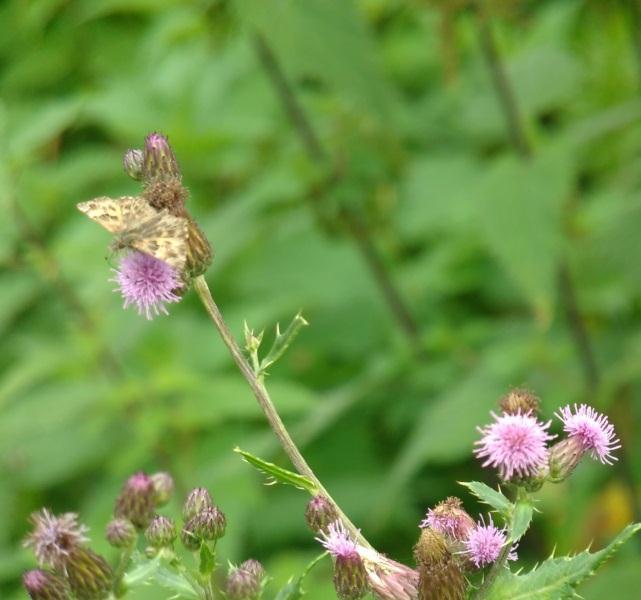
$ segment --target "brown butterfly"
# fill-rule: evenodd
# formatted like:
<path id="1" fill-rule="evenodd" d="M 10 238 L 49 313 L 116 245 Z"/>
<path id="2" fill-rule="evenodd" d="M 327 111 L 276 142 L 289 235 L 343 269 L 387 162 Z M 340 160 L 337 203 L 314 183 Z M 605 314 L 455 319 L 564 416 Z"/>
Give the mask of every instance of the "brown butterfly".
<path id="1" fill-rule="evenodd" d="M 142 252 L 165 262 L 180 272 L 183 271 L 187 255 L 188 223 L 186 219 L 172 215 L 165 209 L 159 211 L 155 209 L 141 196 L 124 196 L 117 199 L 104 196 L 77 204 L 78 209 L 115 236 L 111 246 L 114 251 L 129 248 Z"/>

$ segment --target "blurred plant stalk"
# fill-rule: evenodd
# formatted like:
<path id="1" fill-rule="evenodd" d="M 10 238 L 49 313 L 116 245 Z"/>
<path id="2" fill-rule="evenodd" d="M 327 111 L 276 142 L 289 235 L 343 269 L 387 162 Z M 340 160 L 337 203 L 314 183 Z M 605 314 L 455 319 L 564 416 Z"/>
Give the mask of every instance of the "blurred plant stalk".
<path id="1" fill-rule="evenodd" d="M 367 226 L 356 212 L 343 208 L 338 216 L 348 234 L 357 247 L 387 306 L 417 357 L 425 360 L 426 354 L 420 333 L 420 327 L 406 301 L 395 284 Z M 335 169 L 329 153 L 323 146 L 309 119 L 297 98 L 275 54 L 264 37 L 256 31 L 253 38 L 255 50 L 260 63 L 275 91 L 291 124 L 297 133 L 310 160 L 316 164 L 328 165 L 331 175 L 328 179 L 330 184 L 342 177 Z M 322 199 L 318 194 L 311 194 L 309 198 L 312 208 L 319 219 L 319 204 Z"/>
<path id="2" fill-rule="evenodd" d="M 327 491 L 305 459 L 288 432 L 264 384 L 262 375 L 258 375 L 246 359 L 241 349 L 226 323 L 221 312 L 212 296 L 204 276 L 200 275 L 193 280 L 194 288 L 238 368 L 250 387 L 277 439 L 299 474 L 311 480 L 322 494 L 328 499 L 355 542 L 368 548 L 372 547 L 358 529 L 345 514 Z"/>

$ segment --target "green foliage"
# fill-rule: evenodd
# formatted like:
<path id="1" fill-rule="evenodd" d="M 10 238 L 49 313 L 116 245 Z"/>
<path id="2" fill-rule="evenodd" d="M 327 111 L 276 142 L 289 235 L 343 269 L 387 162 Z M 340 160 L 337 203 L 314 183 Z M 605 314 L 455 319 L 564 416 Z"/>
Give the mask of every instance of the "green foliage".
<path id="1" fill-rule="evenodd" d="M 491 2 L 491 30 L 533 155 L 522 161 L 514 150 L 471 11 L 448 10 L 455 3 L 386 0 L 7 0 L 0 3 L 0 598 L 21 599 L 20 573 L 34 564 L 21 544 L 29 513 L 43 504 L 58 512 L 77 510 L 90 527 L 93 544 L 112 560 L 101 533 L 113 509 L 113 497 L 129 474 L 142 469 L 172 471 L 183 494 L 195 485 L 206 485 L 229 519 L 220 554 L 237 564 L 252 554 L 264 563 L 273 578 L 264 597 L 272 598 L 302 571 L 319 547 L 304 525 L 305 495 L 290 487 L 257 485 L 257 477 L 232 453 L 238 445 L 284 474 L 289 469 L 259 409 L 190 290 L 168 316 L 147 323 L 112 293 L 108 237 L 75 211 L 75 203 L 104 194 L 135 194 L 141 190 L 121 170 L 122 153 L 156 129 L 169 135 L 191 193 L 189 206 L 214 248 L 214 262 L 206 277 L 237 339 L 245 322 L 265 332 L 264 349 L 277 322 L 287 323 L 301 308 L 311 324 L 270 368 L 266 382 L 281 415 L 323 483 L 375 546 L 410 565 L 417 524 L 428 506 L 459 493 L 476 516 L 456 480 L 487 481 L 474 492 L 498 510 L 507 510 L 487 472 L 470 455 L 480 427 L 512 384 L 534 389 L 547 419 L 562 404 L 589 401 L 609 413 L 623 444 L 616 469 L 585 462 L 569 483 L 537 492 L 533 531 L 518 542 L 525 575 L 510 576 L 509 583 L 546 575 L 530 567 L 557 547 L 560 554 L 584 548 L 591 539 L 602 549 L 639 511 L 641 440 L 633 434 L 641 421 L 641 100 L 632 2 Z M 328 159 L 312 160 L 256 53 L 255 33 L 267 40 Z M 416 323 L 413 341 L 392 312 L 362 240 L 356 240 L 343 222 L 323 222 L 346 208 L 359 216 L 394 286 Z M 637 598 L 639 574 L 624 566 L 638 562 L 638 546 L 628 543 L 620 558 L 624 575 L 599 588 L 599 577 L 585 585 L 585 597 Z M 309 600 L 331 599 L 331 570 L 320 564 L 305 583 Z M 599 376 L 595 386 L 584 375 L 585 357 L 572 311 L 575 307 L 586 332 Z M 529 525 L 529 504 L 517 504 L 511 517 L 514 538 Z M 132 598 L 157 600 L 173 593 L 156 585 L 138 585 Z M 573 299 L 559 285 L 559 267 L 565 266 L 573 283 Z M 619 568 L 618 560 L 602 574 L 606 581 Z"/>
<path id="2" fill-rule="evenodd" d="M 600 567 L 627 541 L 641 528 L 641 524 L 627 526 L 608 546 L 598 552 L 592 553 L 585 551 L 571 557 L 550 558 L 526 574 L 513 574 L 506 570 L 501 573 L 489 597 L 492 600 L 562 600 L 580 597 L 575 591 L 578 584 L 592 575 Z"/>

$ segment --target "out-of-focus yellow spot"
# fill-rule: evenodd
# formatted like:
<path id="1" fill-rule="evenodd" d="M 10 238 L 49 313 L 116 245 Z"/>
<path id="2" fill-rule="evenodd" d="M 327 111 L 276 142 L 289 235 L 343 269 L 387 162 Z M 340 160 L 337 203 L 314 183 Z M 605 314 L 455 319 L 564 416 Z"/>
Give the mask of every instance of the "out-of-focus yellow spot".
<path id="1" fill-rule="evenodd" d="M 595 549 L 603 545 L 623 528 L 633 520 L 633 507 L 634 499 L 630 490 L 619 481 L 613 480 L 596 496 L 589 509 L 586 521 L 586 529 L 583 535 L 586 544 L 592 541 Z"/>

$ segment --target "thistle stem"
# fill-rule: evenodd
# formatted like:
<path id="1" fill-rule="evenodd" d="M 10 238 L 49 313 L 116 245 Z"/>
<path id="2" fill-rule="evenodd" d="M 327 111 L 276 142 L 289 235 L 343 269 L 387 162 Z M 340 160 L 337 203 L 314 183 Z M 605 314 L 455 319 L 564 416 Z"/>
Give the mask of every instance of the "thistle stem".
<path id="1" fill-rule="evenodd" d="M 503 547 L 499 556 L 477 591 L 472 598 L 474 600 L 481 600 L 488 597 L 488 593 L 501 571 L 505 566 L 512 547 L 512 543 L 508 543 Z"/>
<path id="2" fill-rule="evenodd" d="M 355 541 L 364 546 L 371 548 L 369 543 L 333 499 L 322 484 L 306 461 L 287 430 L 275 407 L 263 382 L 255 373 L 243 354 L 212 296 L 206 281 L 202 275 L 194 279 L 194 286 L 198 295 L 238 368 L 249 385 L 269 424 L 285 452 L 300 475 L 305 476 L 313 482 L 320 493 L 324 495 L 332 505 Z"/>

